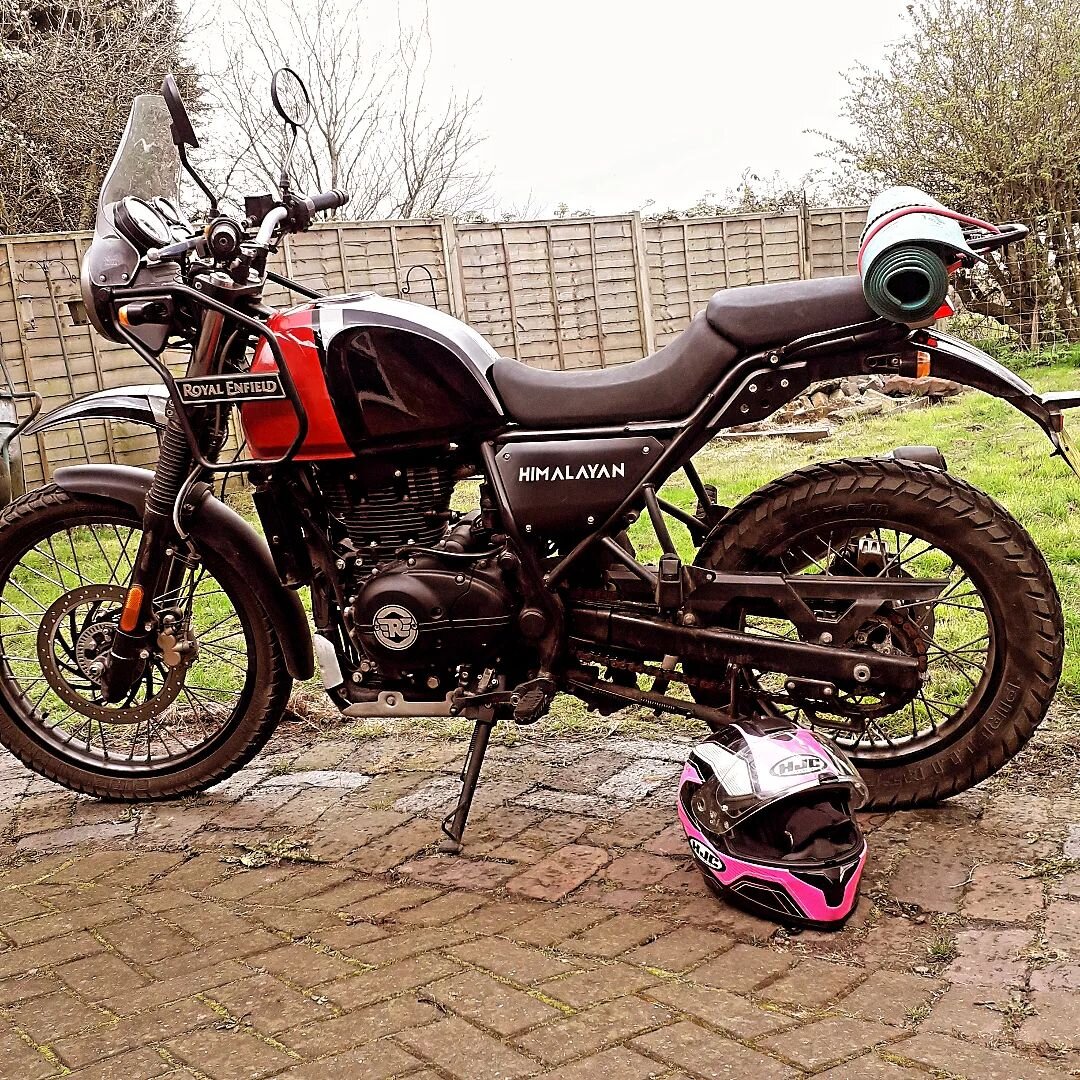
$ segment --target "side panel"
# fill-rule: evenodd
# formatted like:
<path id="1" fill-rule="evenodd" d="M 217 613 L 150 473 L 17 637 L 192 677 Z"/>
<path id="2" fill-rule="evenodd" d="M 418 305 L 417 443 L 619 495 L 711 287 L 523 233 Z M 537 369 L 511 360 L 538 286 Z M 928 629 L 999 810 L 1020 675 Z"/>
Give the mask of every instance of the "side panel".
<path id="1" fill-rule="evenodd" d="M 327 351 L 326 372 L 330 397 L 347 441 L 357 452 L 376 444 L 420 445 L 482 437 L 504 424 L 471 369 L 441 343 L 404 329 L 379 326 L 346 327 L 332 339 Z"/>
<path id="2" fill-rule="evenodd" d="M 283 587 L 279 579 L 266 543 L 246 521 L 207 491 L 194 510 L 191 526 L 200 543 L 234 564 L 244 566 L 247 579 L 272 622 L 279 637 L 288 671 L 295 679 L 309 679 L 314 673 L 313 647 L 307 615 L 297 594 Z M 99 496 L 126 504 L 141 512 L 154 474 L 147 470 L 115 465 L 88 465 L 57 469 L 52 482 L 64 490 Z"/>
<path id="3" fill-rule="evenodd" d="M 496 466 L 519 529 L 547 536 L 583 536 L 610 515 L 643 479 L 663 449 L 663 445 L 652 437 L 614 437 L 509 443 L 496 447 Z"/>

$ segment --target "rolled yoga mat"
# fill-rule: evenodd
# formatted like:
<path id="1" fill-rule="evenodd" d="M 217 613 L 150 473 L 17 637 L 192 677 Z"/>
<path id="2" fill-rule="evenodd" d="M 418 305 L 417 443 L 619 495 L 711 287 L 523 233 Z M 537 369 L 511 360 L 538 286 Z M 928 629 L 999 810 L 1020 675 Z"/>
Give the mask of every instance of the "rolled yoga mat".
<path id="1" fill-rule="evenodd" d="M 866 301 L 875 312 L 886 319 L 911 326 L 925 326 L 932 322 L 947 297 L 950 267 L 963 255 L 977 256 L 968 245 L 960 222 L 972 220 L 955 213 L 923 192 L 913 187 L 894 187 L 882 192 L 871 204 L 860 246 L 859 265 Z"/>

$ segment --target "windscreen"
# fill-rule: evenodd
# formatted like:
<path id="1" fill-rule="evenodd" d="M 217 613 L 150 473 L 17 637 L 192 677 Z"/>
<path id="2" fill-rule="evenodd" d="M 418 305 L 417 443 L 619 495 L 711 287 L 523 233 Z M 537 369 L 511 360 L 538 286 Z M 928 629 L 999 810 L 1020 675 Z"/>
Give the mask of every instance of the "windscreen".
<path id="1" fill-rule="evenodd" d="M 146 94 L 135 97 L 127 126 L 100 193 L 97 224 L 100 228 L 102 215 L 111 223 L 111 207 L 126 196 L 135 196 L 148 201 L 160 196 L 177 202 L 179 191 L 179 158 L 171 140 L 171 120 L 164 98 L 157 94 Z"/>
<path id="2" fill-rule="evenodd" d="M 82 294 L 90 319 L 100 332 L 116 340 L 111 325 L 101 288 L 132 283 L 139 262 L 139 253 L 118 231 L 114 223 L 115 205 L 126 196 L 135 196 L 148 201 L 158 197 L 178 200 L 180 161 L 171 140 L 170 117 L 164 98 L 155 93 L 135 97 L 127 125 L 99 195 L 94 239 L 83 263 Z"/>

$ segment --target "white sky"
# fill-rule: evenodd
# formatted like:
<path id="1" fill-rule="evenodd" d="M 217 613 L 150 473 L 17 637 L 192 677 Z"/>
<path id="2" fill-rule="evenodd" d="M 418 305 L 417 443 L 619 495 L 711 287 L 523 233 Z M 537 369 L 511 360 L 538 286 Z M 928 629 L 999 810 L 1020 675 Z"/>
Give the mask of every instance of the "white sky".
<path id="1" fill-rule="evenodd" d="M 627 211 L 653 200 L 657 209 L 689 206 L 709 190 L 720 193 L 735 185 L 745 168 L 796 178 L 815 166 L 823 142 L 805 129 L 837 130 L 844 71 L 860 61 L 876 64 L 886 43 L 900 36 L 906 0 L 667 0 L 651 3 L 604 0 L 433 0 L 430 6 L 435 57 L 458 83 L 483 95 L 482 127 L 488 134 L 481 154 L 494 173 L 491 190 L 497 201 L 516 205 L 529 198 L 545 213 L 560 202 L 599 213 Z"/>
<path id="2" fill-rule="evenodd" d="M 824 142 L 806 129 L 840 130 L 838 111 L 845 84 L 840 73 L 861 61 L 876 65 L 884 45 L 902 34 L 905 0 L 666 0 L 654 3 L 583 0 L 429 0 L 433 49 L 432 90 L 451 85 L 483 97 L 476 126 L 487 136 L 477 155 L 477 165 L 491 171 L 492 206 L 546 214 L 561 202 L 596 213 L 617 213 L 651 204 L 653 209 L 686 208 L 708 192 L 722 193 L 734 186 L 745 168 L 794 180 L 816 166 Z M 378 39 L 394 32 L 399 0 L 365 0 L 356 10 Z M 400 0 L 405 16 L 423 0 Z M 212 0 L 193 0 L 196 10 Z"/>

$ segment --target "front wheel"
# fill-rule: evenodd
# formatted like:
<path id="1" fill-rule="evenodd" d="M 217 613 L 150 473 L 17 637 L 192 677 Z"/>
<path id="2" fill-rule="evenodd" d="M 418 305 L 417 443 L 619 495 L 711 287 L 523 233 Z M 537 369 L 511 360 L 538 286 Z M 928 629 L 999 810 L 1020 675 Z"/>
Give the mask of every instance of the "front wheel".
<path id="1" fill-rule="evenodd" d="M 775 481 L 744 499 L 698 556 L 698 564 L 720 571 L 943 579 L 947 582 L 935 602 L 915 605 L 887 604 L 840 645 L 917 656 L 924 671 L 920 690 L 899 700 L 865 687 L 863 693 L 839 695 L 827 704 L 794 694 L 783 677 L 743 670 L 740 691 L 764 711 L 808 723 L 831 735 L 861 770 L 876 808 L 905 808 L 930 803 L 962 791 L 993 774 L 1025 744 L 1047 712 L 1059 680 L 1063 658 L 1063 621 L 1059 598 L 1045 560 L 1024 528 L 991 498 L 951 475 L 922 465 L 885 459 L 854 459 L 806 467 Z M 726 622 L 751 633 L 796 638 L 792 624 L 739 612 Z M 725 705 L 724 694 L 705 685 L 693 690 L 702 703 Z"/>
<path id="2" fill-rule="evenodd" d="M 286 706 L 291 685 L 273 626 L 244 577 L 244 568 L 193 549 L 184 553 L 170 592 L 155 599 L 156 641 L 147 651 L 143 672 L 124 701 L 105 703 L 95 680 L 115 632 L 142 529 L 141 517 L 128 506 L 47 486 L 25 496 L 0 513 L 0 742 L 34 771 L 74 790 L 111 799 L 135 801 L 169 798 L 196 792 L 228 776 L 247 762 L 268 739 Z"/>

